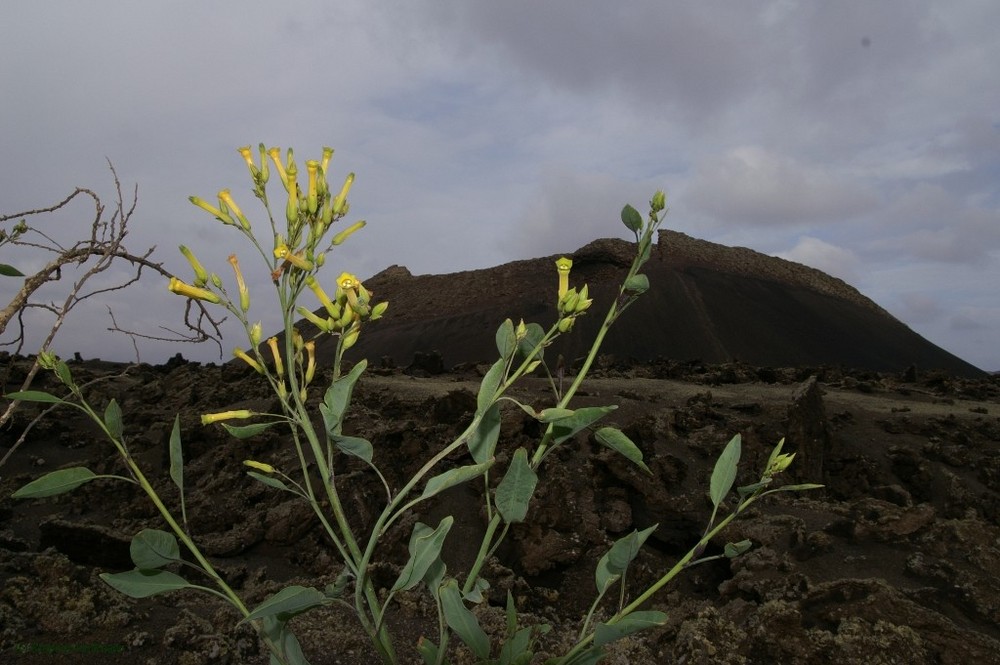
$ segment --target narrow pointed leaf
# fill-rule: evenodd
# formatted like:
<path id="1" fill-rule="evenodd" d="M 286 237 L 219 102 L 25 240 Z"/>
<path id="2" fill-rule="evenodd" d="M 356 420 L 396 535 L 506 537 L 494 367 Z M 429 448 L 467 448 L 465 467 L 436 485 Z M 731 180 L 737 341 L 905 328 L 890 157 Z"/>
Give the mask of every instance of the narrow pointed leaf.
<path id="1" fill-rule="evenodd" d="M 17 269 L 10 265 L 6 264 L 0 264 L 0 275 L 6 276 L 17 277 L 22 277 L 25 275 Z"/>
<path id="2" fill-rule="evenodd" d="M 327 603 L 326 595 L 312 587 L 305 587 L 293 585 L 278 592 L 252 610 L 240 623 L 267 617 L 276 617 L 280 620 L 286 620 L 313 607 Z"/>
<path id="3" fill-rule="evenodd" d="M 426 484 L 420 499 L 425 499 L 435 495 L 449 488 L 480 476 L 486 472 L 493 464 L 496 459 L 492 458 L 483 463 L 464 466 L 451 469 L 431 478 Z"/>
<path id="4" fill-rule="evenodd" d="M 37 402 L 44 403 L 63 403 L 64 400 L 44 391 L 30 390 L 18 391 L 5 394 L 4 397 L 10 400 L 15 401 Z"/>
<path id="5" fill-rule="evenodd" d="M 613 582 L 620 578 L 636 556 L 647 538 L 654 532 L 658 525 L 654 525 L 642 531 L 634 531 L 628 535 L 616 541 L 608 552 L 599 560 L 595 574 L 596 585 L 599 593 L 603 594 Z"/>
<path id="6" fill-rule="evenodd" d="M 257 423 L 236 426 L 225 423 L 219 423 L 233 436 L 239 439 L 243 439 L 258 435 L 269 428 L 284 421 L 269 421 L 271 422 Z"/>
<path id="7" fill-rule="evenodd" d="M 367 360 L 362 359 L 345 375 L 332 382 L 325 394 L 323 402 L 320 409 L 327 433 L 339 433 L 343 418 L 350 403 L 354 387 L 367 366 Z"/>
<path id="8" fill-rule="evenodd" d="M 665 613 L 657 611 L 636 611 L 627 615 L 617 622 L 613 624 L 598 623 L 595 630 L 594 645 L 600 647 L 626 636 L 642 630 L 662 625 L 666 622 L 667 617 Z"/>
<path id="9" fill-rule="evenodd" d="M 493 364 L 484 377 L 477 396 L 477 412 L 484 412 L 494 401 L 497 391 L 503 380 L 506 364 L 505 360 L 499 360 Z"/>
<path id="10" fill-rule="evenodd" d="M 526 450 L 522 447 L 516 451 L 506 474 L 497 487 L 495 493 L 495 502 L 498 510 L 506 522 L 511 523 L 522 522 L 526 515 L 533 493 L 538 481 L 537 475 L 528 462 Z"/>
<path id="11" fill-rule="evenodd" d="M 298 494 L 298 492 L 289 487 L 282 481 L 269 475 L 259 473 L 252 471 L 248 471 L 247 474 L 262 483 L 269 486 L 296 494 Z"/>
<path id="12" fill-rule="evenodd" d="M 130 556 L 136 567 L 141 570 L 148 570 L 157 569 L 174 562 L 181 560 L 178 542 L 174 535 L 160 530 L 150 529 L 144 529 L 134 536 L 130 545 Z"/>
<path id="13" fill-rule="evenodd" d="M 439 524 L 437 528 L 432 530 L 429 526 L 419 522 L 415 525 L 408 546 L 410 556 L 393 587 L 391 591 L 410 590 L 423 580 L 428 571 L 438 559 L 445 539 L 454 521 L 453 517 L 447 515 Z"/>
<path id="14" fill-rule="evenodd" d="M 617 452 L 635 464 L 648 474 L 652 475 L 652 472 L 644 462 L 642 452 L 634 442 L 626 435 L 616 428 L 610 427 L 603 427 L 595 432 L 596 439 L 603 445 Z"/>
<path id="15" fill-rule="evenodd" d="M 452 579 L 440 587 L 439 594 L 442 603 L 444 616 L 447 624 L 472 651 L 479 658 L 484 660 L 489 657 L 489 640 L 475 616 L 464 604 L 456 580 Z"/>
<path id="16" fill-rule="evenodd" d="M 607 406 L 605 407 L 585 407 L 575 410 L 572 416 L 558 420 L 553 423 L 553 444 L 558 444 L 568 439 L 617 408 L 616 406 Z"/>
<path id="17" fill-rule="evenodd" d="M 87 482 L 99 477 L 85 467 L 72 467 L 51 472 L 27 484 L 12 494 L 12 498 L 20 499 L 29 498 L 39 498 L 58 495 L 72 490 Z"/>
<path id="18" fill-rule="evenodd" d="M 167 592 L 188 588 L 193 586 L 181 577 L 171 572 L 162 570 L 146 571 L 134 569 L 133 570 L 114 574 L 104 573 L 100 575 L 101 579 L 121 593 L 133 598 L 144 598 Z"/>
<path id="19" fill-rule="evenodd" d="M 729 442 L 716 462 L 710 481 L 710 497 L 715 507 L 719 506 L 732 487 L 736 477 L 738 465 L 741 453 L 741 437 L 738 433 Z"/>
<path id="20" fill-rule="evenodd" d="M 183 456 L 179 416 L 178 414 L 175 419 L 169 440 L 169 450 L 170 466 L 169 473 L 171 478 L 179 490 L 183 501 L 184 491 Z"/>

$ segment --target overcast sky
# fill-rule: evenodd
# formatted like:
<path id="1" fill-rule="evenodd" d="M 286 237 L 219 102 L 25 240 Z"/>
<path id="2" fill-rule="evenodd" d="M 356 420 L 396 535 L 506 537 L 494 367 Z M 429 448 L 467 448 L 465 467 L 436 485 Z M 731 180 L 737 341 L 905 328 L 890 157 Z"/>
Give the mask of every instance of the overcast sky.
<path id="1" fill-rule="evenodd" d="M 573 250 L 596 237 L 625 236 L 617 212 L 628 201 L 643 209 L 654 189 L 666 189 L 671 210 L 666 226 L 707 240 L 746 247 L 804 263 L 846 280 L 926 338 L 986 370 L 1000 370 L 1000 38 L 1000 4 L 992 0 L 697 2 L 571 0 L 480 2 L 466 0 L 225 2 L 183 1 L 148 3 L 125 1 L 6 3 L 0 29 L 0 212 L 10 213 L 52 204 L 80 185 L 111 197 L 110 158 L 126 185 L 139 184 L 139 202 L 128 246 L 135 252 L 157 244 L 156 258 L 183 275 L 189 271 L 175 246 L 183 241 L 228 280 L 227 254 L 253 257 L 243 239 L 187 202 L 229 186 L 245 211 L 259 212 L 237 146 L 293 146 L 299 159 L 316 158 L 325 144 L 335 148 L 330 181 L 357 172 L 350 215 L 370 223 L 329 259 L 331 279 L 344 268 L 365 277 L 396 263 L 417 274 L 450 272 Z M 120 322 L 155 334 L 159 326 L 177 327 L 182 301 L 153 278 L 108 299 Z M 60 353 L 125 360 L 135 357 L 128 339 L 104 332 L 110 322 L 103 302 L 77 311 L 56 345 Z M 218 360 L 212 349 L 142 344 L 142 360 L 155 362 L 181 351 L 187 358 Z M 64 230 L 81 227 L 90 212 L 84 206 L 47 222 Z M 256 315 L 273 327 L 262 306 L 268 278 L 253 279 Z M 32 259 L 0 249 L 0 261 L 30 268 Z M 4 297 L 12 292 L 13 278 L 0 278 Z"/>

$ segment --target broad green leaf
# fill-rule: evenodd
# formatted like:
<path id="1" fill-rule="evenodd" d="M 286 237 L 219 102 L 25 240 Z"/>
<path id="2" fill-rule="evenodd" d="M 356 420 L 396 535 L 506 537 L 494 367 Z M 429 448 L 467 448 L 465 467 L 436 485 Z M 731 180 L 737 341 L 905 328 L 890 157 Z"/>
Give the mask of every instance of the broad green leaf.
<path id="1" fill-rule="evenodd" d="M 541 325 L 534 323 L 528 323 L 526 326 L 526 334 L 518 343 L 518 351 L 525 359 L 541 343 L 545 336 L 545 332 Z M 538 360 L 543 359 L 544 349 L 539 349 L 534 356 Z"/>
<path id="2" fill-rule="evenodd" d="M 270 665 L 309 665 L 308 661 L 303 654 L 300 644 L 292 631 L 288 629 L 286 620 L 280 620 L 276 617 L 271 616 L 263 619 L 262 623 L 265 635 L 280 649 L 285 661 L 280 660 L 272 653 L 269 661 Z"/>
<path id="3" fill-rule="evenodd" d="M 746 539 L 735 543 L 726 543 L 724 550 L 724 556 L 728 558 L 734 558 L 748 551 L 752 546 L 752 542 Z"/>
<path id="4" fill-rule="evenodd" d="M 553 423 L 553 445 L 558 444 L 568 439 L 617 408 L 617 406 L 607 406 L 605 407 L 585 407 L 575 410 L 572 416 L 558 420 Z"/>
<path id="5" fill-rule="evenodd" d="M 363 438 L 339 435 L 331 435 L 331 439 L 339 450 L 344 453 L 361 459 L 370 464 L 373 458 L 373 446 L 369 441 Z"/>
<path id="6" fill-rule="evenodd" d="M 504 477 L 498 485 L 495 491 L 495 502 L 498 510 L 506 522 L 513 523 L 524 521 L 533 493 L 538 481 L 537 475 L 528 462 L 526 449 L 522 447 L 517 450 Z"/>
<path id="7" fill-rule="evenodd" d="M 642 630 L 662 625 L 666 622 L 667 615 L 662 612 L 649 610 L 632 612 L 613 624 L 598 623 L 595 630 L 594 645 L 600 647 L 626 636 Z"/>
<path id="8" fill-rule="evenodd" d="M 494 456 L 495 447 L 499 438 L 501 423 L 501 416 L 499 404 L 494 402 L 485 412 L 476 428 L 468 438 L 468 447 L 475 462 L 484 463 Z"/>
<path id="9" fill-rule="evenodd" d="M 623 286 L 625 290 L 631 292 L 639 294 L 644 293 L 649 290 L 649 281 L 647 276 L 643 274 L 636 274 L 626 280 Z"/>
<path id="10" fill-rule="evenodd" d="M 0 275 L 6 276 L 17 277 L 22 277 L 25 275 L 12 266 L 7 264 L 0 264 Z"/>
<path id="11" fill-rule="evenodd" d="M 10 393 L 4 395 L 5 398 L 14 401 L 39 402 L 44 403 L 63 403 L 64 400 L 44 391 L 30 390 L 18 391 Z"/>
<path id="12" fill-rule="evenodd" d="M 452 579 L 439 588 L 439 594 L 442 604 L 446 623 L 473 652 L 477 657 L 484 660 L 488 658 L 490 646 L 488 637 L 480 626 L 474 614 L 465 606 L 456 580 Z"/>
<path id="13" fill-rule="evenodd" d="M 105 425 L 112 437 L 117 440 L 121 440 L 123 432 L 122 412 L 116 400 L 112 399 L 108 404 L 105 411 L 104 418 Z"/>
<path id="14" fill-rule="evenodd" d="M 99 477 L 85 467 L 72 467 L 51 472 L 27 484 L 15 492 L 11 497 L 16 499 L 31 498 L 39 498 L 58 495 L 70 491 L 83 484 Z"/>
<path id="15" fill-rule="evenodd" d="M 718 459 L 713 470 L 710 483 L 710 498 L 713 504 L 717 508 L 731 489 L 736 477 L 738 465 L 741 453 L 741 434 L 736 434 L 727 445 Z"/>
<path id="16" fill-rule="evenodd" d="M 640 532 L 636 530 L 615 542 L 608 552 L 599 560 L 595 575 L 596 585 L 599 593 L 603 594 L 613 582 L 620 578 L 636 556 L 647 538 L 654 532 L 658 525 L 654 525 Z"/>
<path id="17" fill-rule="evenodd" d="M 495 362 L 487 372 L 482 381 L 477 397 L 477 412 L 483 412 L 493 403 L 497 392 L 503 380 L 506 367 L 506 362 L 502 359 Z"/>
<path id="18" fill-rule="evenodd" d="M 652 475 L 651 471 L 644 462 L 642 452 L 634 442 L 626 435 L 616 428 L 610 427 L 603 427 L 595 432 L 596 439 L 603 445 L 617 452 L 635 464 L 648 474 Z"/>
<path id="19" fill-rule="evenodd" d="M 517 343 L 513 321 L 508 318 L 501 324 L 496 333 L 496 345 L 501 358 L 506 361 L 513 355 L 517 347 Z"/>
<path id="20" fill-rule="evenodd" d="M 174 535 L 160 530 L 144 529 L 134 536 L 130 545 L 130 555 L 133 562 L 138 569 L 143 570 L 157 569 L 174 562 L 181 560 L 178 542 Z"/>
<path id="21" fill-rule="evenodd" d="M 350 403 L 354 387 L 367 366 L 367 360 L 362 359 L 346 374 L 333 381 L 327 390 L 320 408 L 324 423 L 327 432 L 332 434 L 339 433 L 343 418 Z"/>
<path id="22" fill-rule="evenodd" d="M 262 483 L 269 486 L 296 494 L 299 493 L 290 488 L 283 482 L 279 479 L 275 478 L 272 476 L 259 473 L 252 471 L 248 471 L 247 474 Z"/>
<path id="23" fill-rule="evenodd" d="M 239 439 L 243 439 L 258 435 L 269 428 L 285 421 L 269 421 L 271 422 L 258 423 L 236 426 L 225 423 L 219 423 L 233 436 Z"/>
<path id="24" fill-rule="evenodd" d="M 491 458 L 483 463 L 463 466 L 451 469 L 429 479 L 420 498 L 422 500 L 435 495 L 449 488 L 482 475 L 493 465 L 495 458 Z"/>
<path id="25" fill-rule="evenodd" d="M 193 586 L 181 577 L 168 571 L 160 570 L 134 570 L 113 574 L 105 573 L 99 574 L 102 580 L 121 593 L 133 598 L 145 598 L 166 592 L 189 588 Z"/>
<path id="26" fill-rule="evenodd" d="M 463 595 L 463 599 L 476 604 L 482 603 L 485 599 L 484 592 L 488 591 L 490 587 L 489 581 L 481 577 L 478 577 L 471 591 Z"/>
<path id="27" fill-rule="evenodd" d="M 630 230 L 637 233 L 642 229 L 643 225 L 642 215 L 632 206 L 626 203 L 621 212 L 621 219 L 625 226 Z"/>
<path id="28" fill-rule="evenodd" d="M 267 617 L 275 617 L 283 621 L 314 607 L 327 603 L 326 596 L 316 588 L 293 585 L 283 589 L 266 600 L 249 613 L 240 623 Z"/>
<path id="29" fill-rule="evenodd" d="M 410 556 L 393 587 L 391 591 L 410 590 L 423 580 L 428 571 L 438 559 L 445 539 L 454 521 L 453 516 L 446 516 L 439 524 L 437 528 L 432 530 L 429 526 L 419 522 L 415 524 L 408 546 Z"/>

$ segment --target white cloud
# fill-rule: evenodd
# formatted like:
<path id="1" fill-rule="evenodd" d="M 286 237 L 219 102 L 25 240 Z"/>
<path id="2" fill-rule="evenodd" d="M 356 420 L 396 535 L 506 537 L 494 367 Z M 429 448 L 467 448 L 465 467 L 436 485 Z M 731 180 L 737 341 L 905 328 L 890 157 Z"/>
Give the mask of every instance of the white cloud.
<path id="1" fill-rule="evenodd" d="M 829 243 L 817 238 L 806 236 L 799 239 L 795 246 L 786 252 L 778 253 L 778 257 L 797 262 L 820 270 L 851 284 L 856 283 L 860 272 L 861 263 L 857 255 L 849 250 Z"/>

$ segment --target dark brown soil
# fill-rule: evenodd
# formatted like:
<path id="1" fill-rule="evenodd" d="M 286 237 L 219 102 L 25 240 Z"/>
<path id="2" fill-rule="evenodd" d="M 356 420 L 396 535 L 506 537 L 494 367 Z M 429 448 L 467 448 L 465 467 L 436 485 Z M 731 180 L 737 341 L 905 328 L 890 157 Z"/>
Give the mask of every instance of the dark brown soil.
<path id="1" fill-rule="evenodd" d="M 1000 379 L 953 379 L 941 374 L 896 375 L 829 369 L 764 369 L 745 365 L 653 362 L 629 366 L 604 365 L 586 386 L 578 405 L 620 405 L 610 418 L 641 447 L 654 476 L 648 477 L 583 434 L 547 461 L 528 521 L 514 530 L 485 573 L 492 585 L 489 601 L 480 608 L 482 624 L 500 631 L 505 593 L 511 589 L 526 619 L 554 624 L 544 646 L 550 654 L 571 641 L 594 594 L 594 566 L 613 540 L 635 529 L 660 524 L 629 573 L 630 595 L 658 577 L 696 542 L 712 509 L 706 494 L 713 461 L 733 434 L 742 433 L 744 448 L 740 484 L 753 481 L 772 446 L 784 435 L 788 450 L 800 452 L 787 481 L 823 482 L 824 491 L 775 495 L 750 510 L 712 547 L 749 537 L 755 546 L 747 555 L 688 569 L 649 604 L 670 617 L 664 627 L 615 644 L 607 663 L 956 663 L 999 663 L 1000 651 Z M 131 568 L 127 544 L 142 527 L 163 528 L 152 507 L 125 482 L 94 481 L 65 496 L 16 502 L 10 493 L 47 471 L 84 464 L 98 474 L 122 471 L 113 450 L 76 411 L 62 409 L 41 420 L 0 471 L 0 662 L 12 663 L 267 663 L 251 630 L 235 628 L 236 612 L 210 597 L 187 591 L 135 602 L 112 591 L 96 575 Z M 123 408 L 131 451 L 173 506 L 178 496 L 168 477 L 167 441 L 174 414 L 180 412 L 185 444 L 188 518 L 197 539 L 252 606 L 291 582 L 323 588 L 340 572 L 329 545 L 306 507 L 244 475 L 247 457 L 293 469 L 294 450 L 277 432 L 241 442 L 198 422 L 198 414 L 230 407 L 270 410 L 271 400 L 261 382 L 238 366 L 201 365 L 177 361 L 161 367 L 71 364 L 78 381 L 112 375 L 88 389 L 95 406 L 115 397 Z M 378 465 L 396 488 L 431 453 L 453 439 L 471 418 L 482 366 L 468 365 L 451 372 L 375 370 L 362 379 L 345 432 L 372 440 Z M 313 664 L 377 662 L 349 613 L 331 608 L 297 617 L 293 623 Z M 462 486 L 421 508 L 415 519 L 434 524 L 446 513 L 457 516 L 446 554 L 450 572 L 461 571 L 473 557 L 483 523 L 476 488 Z M 417 638 L 437 632 L 431 605 L 423 592 L 402 596 L 389 618 L 401 652 L 411 657 Z M 338 472 L 346 508 L 361 530 L 380 507 L 380 485 L 366 469 L 343 459 Z M 516 407 L 505 410 L 497 464 L 505 466 L 513 449 L 536 443 L 540 426 Z M 390 587 L 404 558 L 411 521 L 384 538 L 378 585 Z M 0 439 L 2 456 L 39 409 L 25 404 Z M 516 391 L 520 401 L 545 406 L 545 382 L 531 378 Z M 6 390 L 16 385 L 25 364 L 13 364 Z M 49 377 L 40 377 L 35 388 L 58 391 Z"/>

